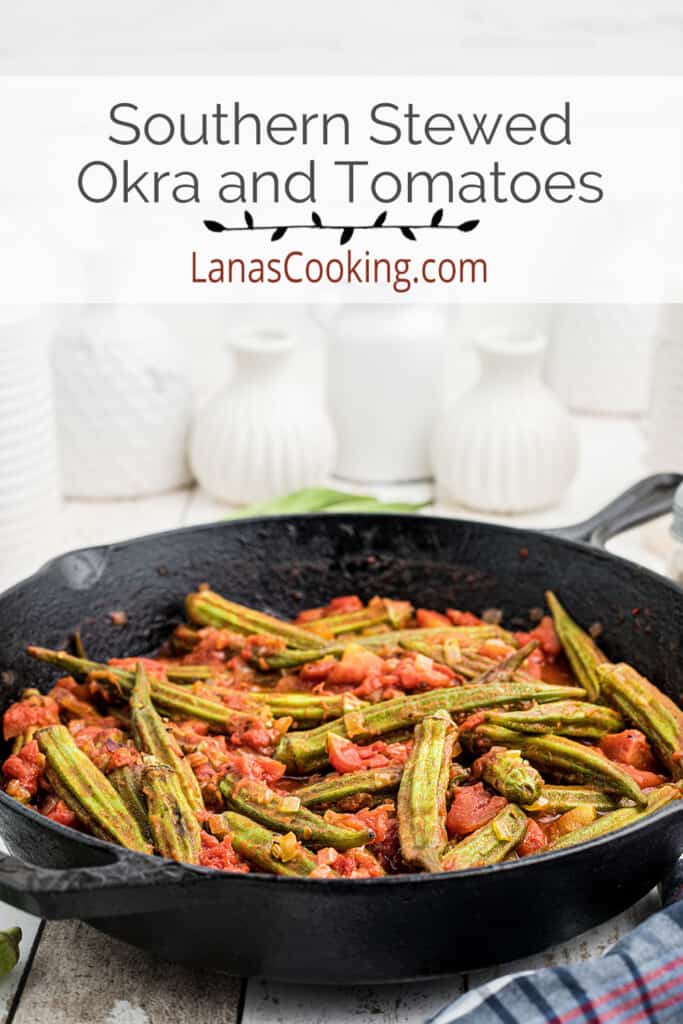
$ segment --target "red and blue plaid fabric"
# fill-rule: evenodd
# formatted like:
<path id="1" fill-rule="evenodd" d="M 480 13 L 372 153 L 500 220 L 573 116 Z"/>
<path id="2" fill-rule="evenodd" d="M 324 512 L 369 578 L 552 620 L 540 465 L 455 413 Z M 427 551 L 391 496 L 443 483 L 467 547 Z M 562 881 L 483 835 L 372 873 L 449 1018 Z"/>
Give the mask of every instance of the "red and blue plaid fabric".
<path id="1" fill-rule="evenodd" d="M 618 943 L 603 957 L 569 968 L 552 968 L 500 978 L 466 994 L 429 1020 L 429 1024 L 683 1024 L 683 860 L 662 887 L 664 909 L 653 915 Z"/>

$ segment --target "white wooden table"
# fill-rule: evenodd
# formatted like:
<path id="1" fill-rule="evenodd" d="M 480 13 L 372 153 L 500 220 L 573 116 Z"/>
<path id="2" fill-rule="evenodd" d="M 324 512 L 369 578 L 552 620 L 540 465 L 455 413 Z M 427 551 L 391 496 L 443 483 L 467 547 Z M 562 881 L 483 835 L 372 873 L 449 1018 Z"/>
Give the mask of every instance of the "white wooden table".
<path id="1" fill-rule="evenodd" d="M 18 923 L 24 930 L 21 964 L 0 984 L 0 1024 L 185 1024 L 285 1024 L 305 1024 L 385 1021 L 391 1024 L 418 1024 L 437 1011 L 442 1005 L 477 983 L 510 971 L 512 964 L 465 976 L 425 983 L 342 989 L 291 986 L 257 979 L 247 981 L 197 972 L 156 961 L 77 922 L 45 923 L 0 904 L 0 929 Z M 586 418 L 579 420 L 583 452 L 580 475 L 562 507 L 546 513 L 515 518 L 514 523 L 536 526 L 554 525 L 581 519 L 643 474 L 640 465 L 641 436 L 636 422 Z M 196 491 L 185 491 L 148 499 L 126 502 L 68 502 L 64 511 L 63 549 L 120 540 L 130 536 L 222 518 L 226 511 Z M 573 962 L 599 955 L 658 906 L 654 892 L 626 913 L 577 939 L 514 966 L 531 967 Z M 615 542 L 612 548 L 657 570 L 663 567 L 661 559 L 642 547 L 640 535 L 633 533 Z M 407 501 L 421 496 L 425 488 L 400 492 Z M 456 510 L 438 509 L 445 514 L 464 514 Z"/>

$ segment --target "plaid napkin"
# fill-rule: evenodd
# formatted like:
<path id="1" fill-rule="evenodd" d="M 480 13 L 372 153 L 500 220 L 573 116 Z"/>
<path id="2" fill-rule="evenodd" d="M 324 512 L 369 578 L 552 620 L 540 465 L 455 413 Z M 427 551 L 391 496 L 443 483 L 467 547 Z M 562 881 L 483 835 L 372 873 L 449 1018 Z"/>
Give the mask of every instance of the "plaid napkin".
<path id="1" fill-rule="evenodd" d="M 664 909 L 653 915 L 621 940 L 603 957 L 569 968 L 551 968 L 511 975 L 498 979 L 466 994 L 431 1018 L 429 1024 L 583 1024 L 683 1024 L 683 859 L 661 886 Z"/>

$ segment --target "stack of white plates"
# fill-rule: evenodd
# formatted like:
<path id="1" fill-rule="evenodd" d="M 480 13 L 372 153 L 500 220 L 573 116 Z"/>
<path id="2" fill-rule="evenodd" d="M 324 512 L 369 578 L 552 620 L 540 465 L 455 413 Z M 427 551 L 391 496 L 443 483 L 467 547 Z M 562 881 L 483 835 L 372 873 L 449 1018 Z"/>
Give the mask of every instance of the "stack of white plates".
<path id="1" fill-rule="evenodd" d="M 48 351 L 48 328 L 37 310 L 5 306 L 0 308 L 0 587 L 7 586 L 34 570 L 59 547 L 61 526 L 57 455 Z"/>
<path id="2" fill-rule="evenodd" d="M 647 442 L 645 456 L 647 468 L 655 472 L 677 471 L 683 473 L 683 305 L 662 306 L 659 331 L 659 338 L 655 357 L 650 411 L 645 427 Z"/>

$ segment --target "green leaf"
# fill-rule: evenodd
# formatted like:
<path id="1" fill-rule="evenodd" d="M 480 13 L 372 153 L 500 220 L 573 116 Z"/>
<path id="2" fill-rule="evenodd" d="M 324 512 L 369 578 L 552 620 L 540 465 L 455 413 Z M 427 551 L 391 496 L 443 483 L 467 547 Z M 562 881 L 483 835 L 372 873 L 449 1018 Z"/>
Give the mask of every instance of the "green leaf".
<path id="1" fill-rule="evenodd" d="M 323 511 L 328 512 L 342 512 L 413 513 L 425 507 L 430 502 L 416 503 L 390 502 L 384 503 L 371 496 L 354 494 L 327 488 L 308 488 L 268 501 L 250 505 L 231 514 L 228 518 L 237 518 L 282 515 Z"/>
<path id="2" fill-rule="evenodd" d="M 329 506 L 324 510 L 328 512 L 362 512 L 385 513 L 399 513 L 410 514 L 420 510 L 430 504 L 429 502 L 415 503 L 389 502 L 383 502 L 373 499 L 362 502 L 358 502 L 354 503 L 346 501 L 341 501 Z"/>
<path id="3" fill-rule="evenodd" d="M 340 501 L 372 501 L 373 499 L 363 495 L 352 495 L 347 492 L 326 488 L 307 488 L 265 502 L 252 504 L 234 513 L 233 518 L 266 515 L 291 514 L 306 512 L 320 511 Z"/>

